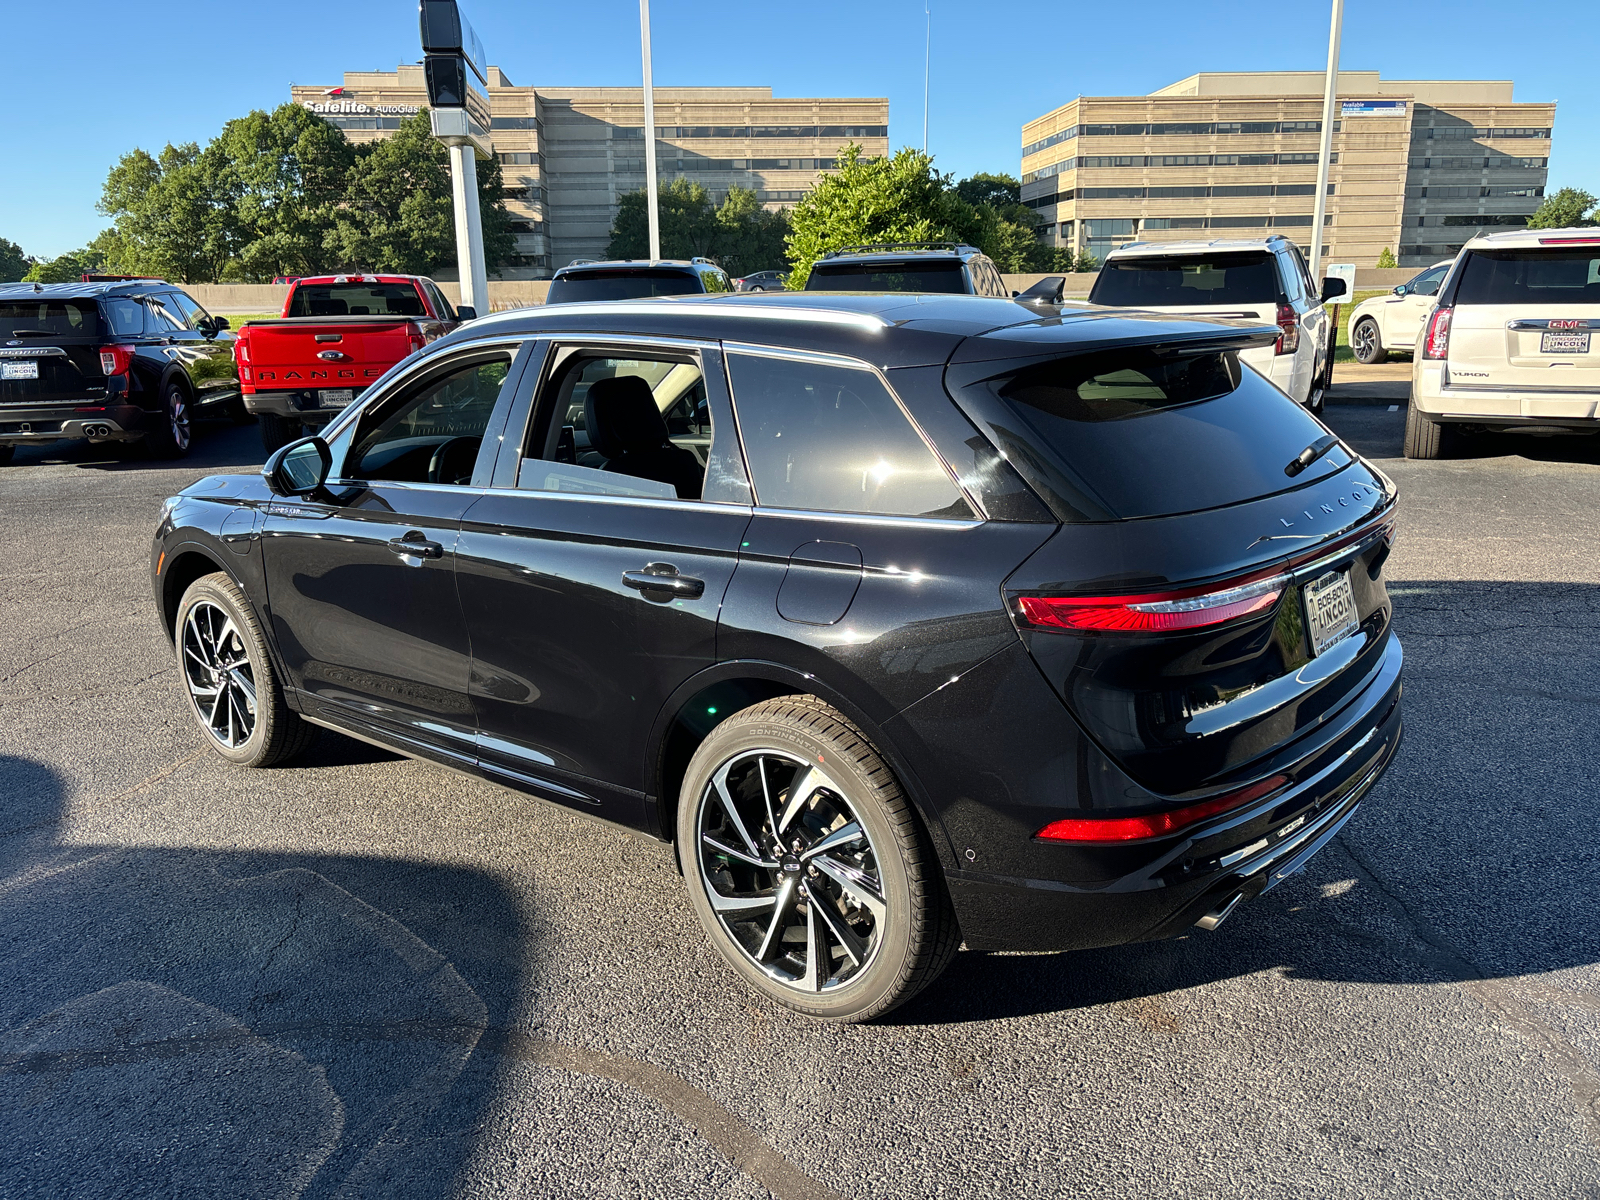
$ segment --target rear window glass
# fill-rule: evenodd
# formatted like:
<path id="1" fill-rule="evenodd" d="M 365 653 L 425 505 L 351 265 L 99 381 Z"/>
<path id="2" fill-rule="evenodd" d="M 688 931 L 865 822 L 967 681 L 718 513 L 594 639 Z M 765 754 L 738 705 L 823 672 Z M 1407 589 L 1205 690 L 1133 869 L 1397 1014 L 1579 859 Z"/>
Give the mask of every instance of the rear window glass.
<path id="1" fill-rule="evenodd" d="M 609 271 L 561 277 L 552 282 L 546 303 L 562 303 L 616 300 L 702 293 L 700 278 L 691 272 L 664 272 L 641 269 Z"/>
<path id="2" fill-rule="evenodd" d="M 969 291 L 959 262 L 946 260 L 934 262 L 817 264 L 812 270 L 806 284 L 806 290 L 963 294 Z"/>
<path id="3" fill-rule="evenodd" d="M 1566 249 L 1530 249 L 1495 251 L 1471 251 L 1463 267 L 1455 302 L 1468 305 L 1600 303 L 1600 245 Z"/>
<path id="4" fill-rule="evenodd" d="M 1286 476 L 1285 466 L 1327 431 L 1298 405 L 1239 361 L 1236 351 L 1178 356 L 1137 350 L 1118 350 L 1036 362 L 997 375 L 991 362 L 952 370 L 950 379 L 965 407 L 987 420 L 1008 459 L 1029 473 L 1062 519 L 1083 521 L 1160 516 L 1220 507 L 1298 487 L 1336 472 L 1353 461 L 1341 448 L 1333 450 L 1296 478 Z"/>
<path id="5" fill-rule="evenodd" d="M 1265 251 L 1206 256 L 1140 257 L 1108 262 L 1101 270 L 1089 298 L 1092 303 L 1124 307 L 1181 306 L 1213 306 L 1246 303 L 1275 303 L 1281 293 L 1273 256 Z"/>
<path id="6" fill-rule="evenodd" d="M 291 317 L 365 315 L 425 317 L 423 302 L 412 284 L 314 284 L 296 286 L 287 315 Z"/>
<path id="7" fill-rule="evenodd" d="M 80 300 L 14 300 L 0 301 L 0 336 L 8 339 L 38 337 L 86 337 L 98 335 L 99 325 L 96 301 L 88 298 Z"/>

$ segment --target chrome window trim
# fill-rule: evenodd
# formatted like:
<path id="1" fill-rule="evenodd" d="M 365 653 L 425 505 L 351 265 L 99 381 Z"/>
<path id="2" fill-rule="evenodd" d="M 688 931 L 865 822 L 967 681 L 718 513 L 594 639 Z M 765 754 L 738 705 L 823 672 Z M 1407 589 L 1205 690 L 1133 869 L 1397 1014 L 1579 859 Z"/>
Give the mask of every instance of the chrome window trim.
<path id="1" fill-rule="evenodd" d="M 660 497 L 607 495 L 571 492 L 561 492 L 519 487 L 499 487 L 480 489 L 460 489 L 498 496 L 513 496 L 545 499 L 553 501 L 628 505 L 632 507 L 642 506 L 682 511 L 742 511 L 749 514 L 754 506 Z M 548 461 L 535 459 L 526 461 Z"/>
<path id="2" fill-rule="evenodd" d="M 369 490 L 378 487 L 398 489 L 408 491 L 446 492 L 464 494 L 481 495 L 490 490 L 486 487 L 475 487 L 468 485 L 454 485 L 407 481 L 349 479 L 341 477 L 327 481 L 328 488 L 342 487 Z"/>
<path id="3" fill-rule="evenodd" d="M 752 507 L 753 515 L 777 516 L 813 520 L 838 521 L 842 519 L 881 526 L 932 526 L 944 529 L 975 529 L 987 523 L 983 518 L 948 518 L 917 515 L 898 515 L 818 510 L 805 510 L 762 506 L 758 503 Z"/>

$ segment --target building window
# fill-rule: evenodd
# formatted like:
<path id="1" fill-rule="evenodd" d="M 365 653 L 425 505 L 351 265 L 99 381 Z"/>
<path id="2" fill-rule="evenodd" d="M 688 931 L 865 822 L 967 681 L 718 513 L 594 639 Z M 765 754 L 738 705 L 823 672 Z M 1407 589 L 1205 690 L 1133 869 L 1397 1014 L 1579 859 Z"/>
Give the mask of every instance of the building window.
<path id="1" fill-rule="evenodd" d="M 496 155 L 502 165 L 538 165 L 540 161 L 540 156 L 538 152 L 519 151 L 521 152 L 503 152 Z"/>
<path id="2" fill-rule="evenodd" d="M 524 116 L 520 117 L 509 117 L 492 116 L 490 122 L 490 130 L 536 130 L 540 127 L 537 118 Z"/>
<path id="3" fill-rule="evenodd" d="M 1072 126 L 1064 130 L 1045 138 L 1023 146 L 1021 156 L 1025 158 L 1033 154 L 1077 137 L 1079 133 L 1079 126 Z"/>

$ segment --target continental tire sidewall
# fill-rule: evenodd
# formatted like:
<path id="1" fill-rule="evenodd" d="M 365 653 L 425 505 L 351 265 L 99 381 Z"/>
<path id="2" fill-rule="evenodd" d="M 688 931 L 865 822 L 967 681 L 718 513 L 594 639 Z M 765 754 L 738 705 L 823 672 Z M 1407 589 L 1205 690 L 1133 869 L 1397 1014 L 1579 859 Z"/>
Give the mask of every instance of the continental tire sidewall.
<path id="1" fill-rule="evenodd" d="M 174 632 L 175 651 L 179 657 L 179 677 L 188 711 L 210 750 L 228 761 L 245 766 L 259 766 L 268 761 L 276 725 L 287 719 L 293 719 L 281 700 L 261 630 L 251 607 L 236 583 L 226 573 L 218 572 L 199 579 L 187 589 L 180 602 Z M 212 603 L 226 612 L 233 620 L 246 647 L 256 684 L 256 722 L 249 738 L 236 747 L 224 747 L 211 733 L 188 690 L 182 660 L 185 623 L 192 608 L 201 601 Z"/>
<path id="2" fill-rule="evenodd" d="M 830 739 L 816 737 L 794 721 L 768 718 L 749 719 L 738 713 L 710 734 L 690 761 L 680 796 L 677 819 L 677 836 L 683 871 L 694 910 L 722 958 L 754 988 L 771 998 L 815 1017 L 837 1020 L 862 1020 L 894 1006 L 913 967 L 912 914 L 914 905 L 927 903 L 927 898 L 915 895 L 898 834 L 880 797 L 884 789 L 874 784 Z M 733 756 L 757 749 L 781 750 L 820 766 L 841 787 L 874 846 L 889 916 L 875 957 L 864 972 L 846 984 L 824 993 L 808 993 L 779 984 L 767 977 L 728 940 L 707 898 L 696 849 L 696 827 L 701 799 L 715 768 Z"/>

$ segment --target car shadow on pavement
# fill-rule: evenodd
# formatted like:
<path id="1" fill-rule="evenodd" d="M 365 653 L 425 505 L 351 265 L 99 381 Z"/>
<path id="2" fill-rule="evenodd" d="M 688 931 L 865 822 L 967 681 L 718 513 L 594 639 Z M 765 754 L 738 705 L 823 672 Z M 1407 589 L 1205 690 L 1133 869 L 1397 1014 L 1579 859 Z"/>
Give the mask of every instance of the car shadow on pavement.
<path id="1" fill-rule="evenodd" d="M 960 954 L 951 969 L 928 991 L 885 1019 L 890 1024 L 925 1025 L 992 1019 L 1145 999 L 1229 978 L 1269 971 L 1304 979 L 1375 985 L 1502 980 L 1600 963 L 1600 840 L 1593 817 L 1594 781 L 1600 777 L 1600 740 L 1593 733 L 1600 706 L 1599 586 L 1588 584 L 1433 581 L 1391 582 L 1398 632 L 1405 648 L 1405 741 L 1395 762 L 1338 837 L 1297 877 L 1238 909 L 1222 928 L 1168 941 L 1052 955 Z"/>
<path id="2" fill-rule="evenodd" d="M 182 458 L 162 459 L 152 458 L 141 443 L 93 443 L 79 438 L 37 445 L 19 446 L 8 470 L 23 466 L 68 465 L 84 469 L 108 471 L 189 470 L 226 470 L 245 467 L 259 467 L 266 457 L 256 423 L 240 424 L 227 419 L 209 418 L 195 422 L 190 452 Z"/>
<path id="3" fill-rule="evenodd" d="M 507 1026 L 527 938 L 518 906 L 502 885 L 482 871 L 382 858 L 62 844 L 63 787 L 51 767 L 24 758 L 0 758 L 0 1093 L 0 1193 L 22 1196 L 446 1195 L 472 1148 L 505 1059 L 490 1044 Z"/>
<path id="4" fill-rule="evenodd" d="M 1454 458 L 1445 461 L 1468 462 L 1477 459 L 1519 457 L 1528 461 L 1559 463 L 1600 463 L 1600 435 L 1549 435 L 1474 433 L 1464 437 Z M 1399 401 L 1391 413 L 1386 405 L 1346 404 L 1329 406 L 1323 420 L 1363 456 L 1375 459 L 1402 458 L 1406 411 L 1405 401 Z"/>

